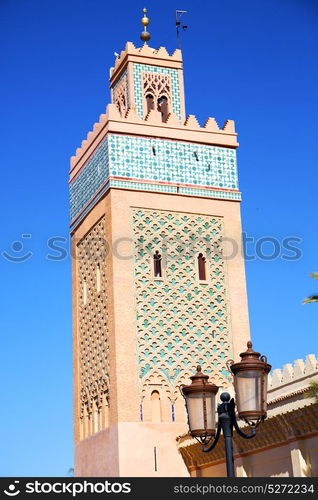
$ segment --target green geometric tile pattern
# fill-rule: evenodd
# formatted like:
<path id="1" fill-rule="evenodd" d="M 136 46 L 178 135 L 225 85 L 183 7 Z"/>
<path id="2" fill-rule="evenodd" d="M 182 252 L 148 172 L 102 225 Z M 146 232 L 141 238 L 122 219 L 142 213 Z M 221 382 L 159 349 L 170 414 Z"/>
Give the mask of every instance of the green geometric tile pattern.
<path id="1" fill-rule="evenodd" d="M 155 184 L 142 183 L 126 181 L 126 180 L 120 181 L 122 180 L 111 179 L 109 183 L 110 187 L 124 188 L 129 189 L 146 191 L 171 193 L 189 195 L 194 196 L 207 197 L 211 197 L 221 199 L 231 199 L 237 201 L 241 199 L 240 193 L 230 193 L 226 192 L 218 191 L 188 188 L 165 185 Z"/>
<path id="2" fill-rule="evenodd" d="M 108 150 L 108 141 L 106 138 L 99 146 L 96 151 L 82 169 L 69 185 L 70 205 L 70 214 L 71 220 L 79 214 L 84 207 L 99 189 L 109 176 L 108 157 L 109 159 Z"/>
<path id="3" fill-rule="evenodd" d="M 173 111 L 180 121 L 181 119 L 180 92 L 178 70 L 169 68 L 153 66 L 150 65 L 134 63 L 133 66 L 134 90 L 134 96 L 135 106 L 140 117 L 143 118 L 142 99 L 143 95 L 142 82 L 142 72 L 170 75 L 171 79 L 172 91 L 172 105 Z"/>
<path id="4" fill-rule="evenodd" d="M 221 217 L 137 208 L 133 212 L 135 286 L 136 290 L 137 356 L 139 370 L 141 398 L 147 391 L 147 387 L 159 378 L 173 404 L 179 394 L 178 387 L 181 383 L 186 382 L 198 363 L 220 385 L 226 386 L 229 376 L 225 362 L 232 357 L 225 284 L 225 265 L 217 248 L 223 233 L 223 222 Z M 197 256 L 201 251 L 207 258 L 207 282 L 199 282 L 197 272 Z M 153 277 L 153 255 L 157 249 L 163 257 L 163 278 L 158 280 Z"/>
<path id="5" fill-rule="evenodd" d="M 123 187 L 147 191 L 164 192 L 233 200 L 241 200 L 241 194 L 234 190 L 238 190 L 238 183 L 235 150 L 229 148 L 166 140 L 109 134 L 70 184 L 71 221 L 75 218 L 91 201 L 100 188 L 110 179 L 110 187 Z"/>
<path id="6" fill-rule="evenodd" d="M 111 176 L 119 176 L 130 178 L 186 184 L 196 186 L 203 186 L 238 190 L 236 162 L 236 154 L 234 149 L 190 143 L 185 143 L 169 140 L 161 140 L 138 137 L 114 135 L 109 136 L 109 167 Z"/>

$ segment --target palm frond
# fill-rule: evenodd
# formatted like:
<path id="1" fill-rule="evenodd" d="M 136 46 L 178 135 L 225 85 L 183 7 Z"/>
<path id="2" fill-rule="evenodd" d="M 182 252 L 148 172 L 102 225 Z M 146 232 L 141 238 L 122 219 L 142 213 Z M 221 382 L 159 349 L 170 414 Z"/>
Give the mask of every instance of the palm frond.
<path id="1" fill-rule="evenodd" d="M 314 380 L 309 383 L 309 386 L 304 393 L 304 397 L 307 398 L 315 398 L 318 403 L 318 380 Z"/>
<path id="2" fill-rule="evenodd" d="M 303 304 L 318 302 L 318 297 L 317 295 L 313 295 L 303 300 Z"/>
<path id="3" fill-rule="evenodd" d="M 303 304 L 314 303 L 314 302 L 318 302 L 318 295 L 312 295 L 303 300 Z M 311 273 L 310 276 L 315 279 L 318 279 L 318 273 Z"/>

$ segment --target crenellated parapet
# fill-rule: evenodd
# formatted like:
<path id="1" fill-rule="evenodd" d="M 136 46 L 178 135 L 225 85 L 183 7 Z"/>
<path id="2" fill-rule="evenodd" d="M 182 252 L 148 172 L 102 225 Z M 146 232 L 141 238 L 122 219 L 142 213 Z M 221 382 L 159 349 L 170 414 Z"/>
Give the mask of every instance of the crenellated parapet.
<path id="1" fill-rule="evenodd" d="M 99 121 L 94 124 L 92 131 L 88 132 L 86 139 L 82 141 L 81 146 L 76 150 L 76 154 L 71 157 L 71 169 L 70 173 L 72 178 L 74 174 L 73 169 L 89 156 L 108 132 L 115 132 L 154 137 L 159 137 L 165 139 L 177 139 L 190 142 L 194 141 L 200 143 L 234 148 L 238 147 L 237 136 L 233 120 L 226 120 L 221 129 L 214 118 L 208 118 L 202 128 L 195 115 L 188 115 L 186 119 L 181 121 L 171 112 L 165 122 L 162 121 L 159 111 L 152 110 L 146 115 L 145 119 L 141 119 L 134 107 L 129 108 L 124 115 L 121 114 L 115 104 L 107 104 L 106 113 L 100 115 Z"/>
<path id="2" fill-rule="evenodd" d="M 277 387 L 292 383 L 315 375 L 318 376 L 318 360 L 314 354 L 307 355 L 305 360 L 301 359 L 295 360 L 293 364 L 289 363 L 285 364 L 282 369 L 274 369 L 268 377 L 268 389 L 276 389 Z"/>
<path id="3" fill-rule="evenodd" d="M 70 160 L 70 190 L 71 224 L 72 230 L 80 222 L 106 192 L 112 188 L 134 190 L 235 201 L 241 200 L 238 184 L 236 162 L 237 135 L 233 120 L 228 120 L 220 127 L 214 118 L 208 118 L 202 126 L 195 115 L 185 113 L 182 59 L 181 51 L 177 49 L 170 55 L 163 46 L 156 50 L 147 45 L 137 48 L 129 41 L 123 50 L 116 58 L 114 67 L 110 72 L 110 82 L 111 102 Z"/>
<path id="4" fill-rule="evenodd" d="M 268 377 L 268 396 L 269 414 L 272 415 L 282 412 L 290 411 L 291 409 L 303 407 L 313 402 L 312 399 L 308 399 L 304 398 L 304 394 L 309 386 L 310 382 L 314 380 L 318 380 L 318 360 L 315 354 L 308 354 L 305 359 L 296 359 L 293 364 L 289 363 L 285 364 L 282 369 L 274 369 Z"/>
<path id="5" fill-rule="evenodd" d="M 150 108 L 147 102 L 147 97 L 151 96 L 153 100 L 152 107 L 156 111 L 162 98 L 166 100 L 170 112 L 175 113 L 179 120 L 184 121 L 185 117 L 184 91 L 183 78 L 182 55 L 179 49 L 175 50 L 170 56 L 165 48 L 154 49 L 145 44 L 140 48 L 136 48 L 133 43 L 127 42 L 124 50 L 116 57 L 114 66 L 110 71 L 110 82 L 111 102 L 115 104 L 121 112 L 126 111 L 131 107 L 135 107 L 140 118 L 145 118 Z"/>
<path id="6" fill-rule="evenodd" d="M 138 48 L 131 42 L 127 42 L 125 48 L 116 58 L 114 66 L 110 71 L 110 79 L 111 83 L 115 79 L 122 68 L 128 61 L 131 62 L 143 63 L 160 65 L 177 69 L 182 69 L 182 53 L 180 49 L 176 49 L 170 56 L 165 47 L 161 47 L 157 49 L 152 48 L 145 44 Z"/>
<path id="7" fill-rule="evenodd" d="M 168 115 L 166 121 L 162 121 L 160 113 L 153 109 L 148 112 L 145 119 L 141 119 L 133 106 L 122 115 L 115 104 L 109 104 L 105 113 L 95 125 L 71 160 L 70 185 L 71 227 L 75 226 L 88 212 L 103 194 L 111 188 L 130 189 L 190 196 L 196 196 L 235 201 L 240 201 L 241 197 L 238 187 L 236 160 L 236 135 L 233 121 L 228 120 L 220 130 L 215 120 L 210 117 L 202 128 L 194 115 L 189 115 L 182 123 L 172 112 Z"/>

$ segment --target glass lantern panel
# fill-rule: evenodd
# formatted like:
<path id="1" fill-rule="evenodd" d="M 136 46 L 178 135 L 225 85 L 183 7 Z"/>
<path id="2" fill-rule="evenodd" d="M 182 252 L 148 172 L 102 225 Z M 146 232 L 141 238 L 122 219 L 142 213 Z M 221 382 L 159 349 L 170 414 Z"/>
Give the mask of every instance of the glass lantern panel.
<path id="1" fill-rule="evenodd" d="M 262 404 L 262 410 L 264 413 L 265 414 L 267 410 L 267 392 L 268 378 L 268 374 L 264 374 L 263 379 L 263 385 L 262 389 L 263 393 L 261 394 Z"/>
<path id="2" fill-rule="evenodd" d="M 215 395 L 211 393 L 205 393 L 206 419 L 206 427 L 204 420 L 204 394 L 200 392 L 200 393 L 189 394 L 186 398 L 189 421 L 190 431 L 212 429 L 216 428 L 215 427 Z"/>
<path id="3" fill-rule="evenodd" d="M 262 400 L 261 387 L 261 375 L 262 375 L 260 371 L 243 371 L 238 373 L 235 377 L 235 382 L 236 401 L 239 414 L 243 412 L 259 412 L 262 410 L 261 405 Z"/>

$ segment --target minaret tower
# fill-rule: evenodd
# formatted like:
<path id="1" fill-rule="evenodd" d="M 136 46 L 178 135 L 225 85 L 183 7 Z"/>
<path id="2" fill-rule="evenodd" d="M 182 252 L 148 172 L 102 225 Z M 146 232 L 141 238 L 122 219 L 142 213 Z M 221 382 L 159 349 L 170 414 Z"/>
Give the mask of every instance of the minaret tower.
<path id="1" fill-rule="evenodd" d="M 186 414 L 179 388 L 193 374 L 198 363 L 216 384 L 224 388 L 230 383 L 226 360 L 238 358 L 238 353 L 245 349 L 249 334 L 244 265 L 242 253 L 240 207 L 236 162 L 237 135 L 232 120 L 227 120 L 222 128 L 210 117 L 201 128 L 194 115 L 185 114 L 182 55 L 178 48 L 171 56 L 162 46 L 157 51 L 149 46 L 148 19 L 144 10 L 142 47 L 136 48 L 130 41 L 116 59 L 110 74 L 111 102 L 71 160 L 70 179 L 72 256 L 73 266 L 74 417 L 75 435 L 75 472 L 77 476 L 185 476 L 190 475 L 176 447 L 176 438 L 187 431 Z"/>

